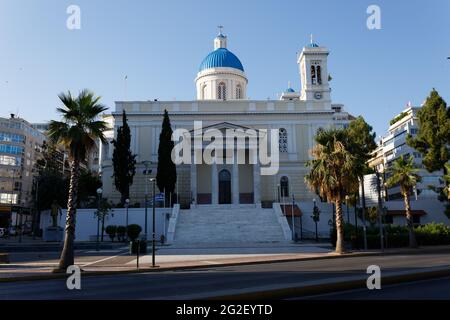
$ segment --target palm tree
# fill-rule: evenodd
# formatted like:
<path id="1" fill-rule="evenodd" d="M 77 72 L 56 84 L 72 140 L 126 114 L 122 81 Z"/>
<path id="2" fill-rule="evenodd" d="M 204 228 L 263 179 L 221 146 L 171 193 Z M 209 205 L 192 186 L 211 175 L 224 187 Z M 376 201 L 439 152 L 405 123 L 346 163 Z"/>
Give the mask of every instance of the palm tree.
<path id="1" fill-rule="evenodd" d="M 326 130 L 320 129 L 315 138 L 317 144 L 311 151 L 312 155 L 314 159 L 308 162 L 307 166 L 311 168 L 310 172 L 304 179 L 312 191 L 317 191 L 321 197 L 335 204 L 336 210 L 336 229 L 337 233 L 336 252 L 341 254 L 345 252 L 344 245 L 344 222 L 342 208 L 342 203 L 346 195 L 355 193 L 358 189 L 358 173 L 356 169 L 357 165 L 357 160 L 353 154 L 348 150 L 349 141 L 349 137 L 345 129 L 332 129 Z"/>
<path id="2" fill-rule="evenodd" d="M 75 223 L 78 183 L 80 172 L 80 164 L 86 161 L 87 154 L 95 145 L 97 139 L 106 142 L 103 132 L 108 128 L 105 122 L 97 120 L 100 114 L 108 108 L 99 103 L 100 97 L 95 97 L 93 93 L 87 90 L 83 90 L 76 98 L 72 97 L 71 93 L 62 93 L 58 96 L 64 106 L 56 110 L 62 117 L 62 121 L 51 121 L 49 124 L 48 136 L 52 143 L 63 145 L 68 152 L 70 163 L 70 182 L 67 207 L 67 211 L 64 246 L 61 255 L 57 271 L 65 271 L 67 267 L 74 264 L 74 249 L 73 245 L 75 232 Z"/>
<path id="3" fill-rule="evenodd" d="M 421 181 L 421 177 L 416 173 L 419 171 L 414 165 L 413 161 L 413 157 L 409 156 L 407 159 L 403 156 L 393 162 L 393 166 L 388 170 L 389 174 L 391 175 L 386 182 L 387 187 L 391 188 L 399 184 L 401 193 L 404 199 L 405 210 L 406 214 L 407 225 L 409 230 L 409 246 L 413 248 L 417 247 L 417 243 L 415 238 L 413 221 L 410 204 L 410 195 L 417 183 Z"/>

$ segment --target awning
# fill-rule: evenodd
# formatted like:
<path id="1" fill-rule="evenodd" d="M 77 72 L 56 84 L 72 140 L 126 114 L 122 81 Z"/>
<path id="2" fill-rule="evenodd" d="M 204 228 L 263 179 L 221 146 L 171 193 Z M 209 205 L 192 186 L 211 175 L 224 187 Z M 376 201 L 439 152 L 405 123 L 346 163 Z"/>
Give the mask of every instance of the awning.
<path id="1" fill-rule="evenodd" d="M 285 216 L 292 216 L 292 205 L 286 204 L 287 205 L 280 204 L 281 209 Z M 301 217 L 303 214 L 299 207 L 296 205 L 294 205 L 294 209 L 293 213 L 294 217 Z"/>
<path id="2" fill-rule="evenodd" d="M 406 216 L 406 211 L 404 210 L 388 210 L 387 213 L 388 216 Z M 411 213 L 414 216 L 423 216 L 428 214 L 423 210 L 412 210 Z"/>

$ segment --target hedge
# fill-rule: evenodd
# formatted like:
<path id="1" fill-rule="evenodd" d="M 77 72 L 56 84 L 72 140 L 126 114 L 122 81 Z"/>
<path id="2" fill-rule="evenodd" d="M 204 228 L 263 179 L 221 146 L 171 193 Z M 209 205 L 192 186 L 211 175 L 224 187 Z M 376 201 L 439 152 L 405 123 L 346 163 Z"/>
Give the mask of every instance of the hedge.
<path id="1" fill-rule="evenodd" d="M 416 227 L 415 230 L 416 237 L 418 244 L 423 246 L 432 245 L 445 245 L 450 244 L 450 227 L 443 224 L 431 223 L 425 225 Z M 407 247 L 409 243 L 409 237 L 408 228 L 405 226 L 389 226 L 384 226 L 385 242 L 385 248 L 392 248 Z M 363 228 L 358 226 L 357 234 L 355 227 L 347 223 L 344 227 L 344 238 L 347 247 L 356 248 L 363 248 L 364 246 Z M 378 227 L 367 227 L 366 230 L 368 249 L 380 249 L 380 235 Z M 335 246 L 336 240 L 336 229 L 332 227 L 330 240 L 333 246 Z"/>

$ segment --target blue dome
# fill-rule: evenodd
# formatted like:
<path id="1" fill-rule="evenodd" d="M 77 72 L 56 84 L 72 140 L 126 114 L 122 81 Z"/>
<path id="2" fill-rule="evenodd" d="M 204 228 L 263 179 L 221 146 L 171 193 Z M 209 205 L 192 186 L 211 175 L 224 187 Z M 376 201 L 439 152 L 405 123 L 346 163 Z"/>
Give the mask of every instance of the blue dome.
<path id="1" fill-rule="evenodd" d="M 319 46 L 319 45 L 315 43 L 311 43 L 310 42 L 309 47 L 316 48 L 320 47 Z"/>
<path id="2" fill-rule="evenodd" d="M 244 72 L 244 69 L 239 59 L 231 52 L 225 48 L 219 48 L 209 54 L 203 61 L 200 66 L 199 70 L 200 72 L 207 69 L 223 67 L 233 68 L 238 69 Z"/>
<path id="3" fill-rule="evenodd" d="M 288 88 L 288 90 L 287 88 L 285 92 L 288 93 L 295 93 L 295 90 L 291 88 Z"/>

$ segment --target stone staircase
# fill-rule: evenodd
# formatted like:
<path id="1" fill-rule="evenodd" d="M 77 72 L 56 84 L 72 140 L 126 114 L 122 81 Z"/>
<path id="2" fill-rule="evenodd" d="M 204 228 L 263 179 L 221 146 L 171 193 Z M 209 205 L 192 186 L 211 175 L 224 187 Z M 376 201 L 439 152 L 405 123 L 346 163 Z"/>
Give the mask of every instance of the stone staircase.
<path id="1" fill-rule="evenodd" d="M 268 242 L 286 242 L 283 231 L 273 209 L 263 209 L 252 206 L 244 206 L 200 206 L 196 208 L 188 210 L 181 210 L 178 219 L 175 230 L 174 244 L 179 245 L 197 243 L 245 243 Z"/>

